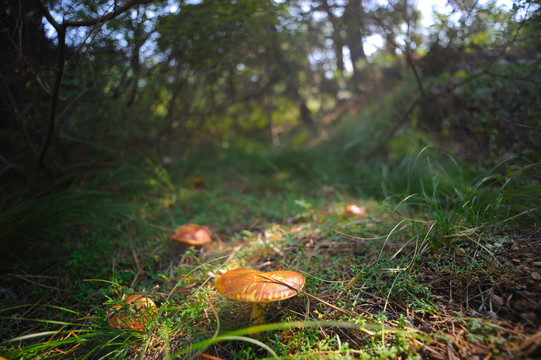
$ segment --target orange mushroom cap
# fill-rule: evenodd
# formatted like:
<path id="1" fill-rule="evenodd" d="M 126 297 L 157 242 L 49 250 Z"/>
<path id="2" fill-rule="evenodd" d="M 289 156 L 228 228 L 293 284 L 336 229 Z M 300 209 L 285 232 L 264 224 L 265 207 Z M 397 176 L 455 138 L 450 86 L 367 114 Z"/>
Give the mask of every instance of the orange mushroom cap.
<path id="1" fill-rule="evenodd" d="M 352 215 L 359 215 L 357 216 L 363 215 L 366 213 L 366 209 L 364 207 L 360 207 L 356 205 L 352 204 L 351 204 L 344 207 L 343 215 L 345 216 Z"/>
<path id="2" fill-rule="evenodd" d="M 128 307 L 119 304 L 112 306 L 109 310 L 107 316 L 109 320 L 109 325 L 111 328 L 124 329 L 130 329 L 138 331 L 145 331 L 149 323 L 156 314 L 157 310 L 155 303 L 148 297 L 143 295 L 132 295 L 127 297 L 124 302 Z"/>
<path id="3" fill-rule="evenodd" d="M 186 183 L 195 186 L 193 187 L 198 187 L 203 186 L 205 182 L 203 178 L 198 176 L 194 176 L 196 177 L 191 177 L 186 179 L 185 181 Z"/>
<path id="4" fill-rule="evenodd" d="M 228 299 L 233 300 L 258 303 L 278 301 L 290 298 L 298 294 L 303 287 L 305 282 L 305 277 L 293 271 L 283 270 L 264 273 L 258 270 L 239 268 L 227 272 L 219 277 L 216 283 L 217 290 Z M 289 285 L 287 286 L 281 283 Z"/>
<path id="5" fill-rule="evenodd" d="M 198 247 L 203 246 L 212 242 L 212 233 L 208 227 L 195 224 L 186 224 L 178 227 L 170 237 L 174 241 L 190 246 L 194 246 Z"/>

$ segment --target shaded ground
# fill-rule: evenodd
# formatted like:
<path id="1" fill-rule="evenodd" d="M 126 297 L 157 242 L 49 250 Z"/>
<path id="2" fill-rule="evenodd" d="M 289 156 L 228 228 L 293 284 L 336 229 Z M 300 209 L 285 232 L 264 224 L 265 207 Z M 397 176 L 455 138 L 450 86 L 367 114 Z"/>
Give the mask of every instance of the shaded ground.
<path id="1" fill-rule="evenodd" d="M 342 320 L 358 317 L 369 319 L 379 318 L 388 327 L 381 343 L 390 348 L 398 341 L 408 341 L 411 354 L 404 352 L 394 353 L 394 358 L 407 358 L 414 354 L 431 359 L 483 359 L 492 358 L 533 359 L 541 357 L 541 283 L 538 278 L 541 267 L 541 233 L 538 228 L 527 231 L 492 234 L 471 231 L 467 236 L 471 238 L 491 236 L 496 238 L 495 247 L 490 250 L 481 245 L 477 246 L 469 241 L 460 242 L 452 249 L 434 253 L 427 252 L 418 260 L 396 273 L 388 267 L 390 258 L 396 254 L 409 262 L 416 247 L 412 244 L 388 242 L 345 235 L 358 226 L 375 229 L 386 225 L 377 219 L 340 222 L 338 228 L 324 230 L 326 213 L 321 220 L 302 222 L 292 225 L 275 225 L 270 228 L 255 226 L 250 229 L 254 236 L 235 243 L 233 250 L 227 240 L 216 246 L 206 255 L 213 257 L 222 252 L 234 254 L 243 249 L 267 244 L 265 251 L 258 249 L 257 253 L 246 259 L 245 266 L 267 271 L 287 267 L 317 278 L 311 292 L 322 300 L 350 312 L 350 316 L 345 318 L 343 313 L 334 308 L 300 298 L 285 301 L 271 312 L 268 322 L 283 322 L 282 311 L 294 312 L 306 320 Z M 316 329 L 316 336 L 319 340 L 336 336 L 367 357 L 383 358 L 381 349 L 374 346 L 374 333 L 338 327 Z M 228 319 L 222 330 L 233 330 L 248 321 L 251 306 L 236 303 L 231 310 L 220 312 L 219 316 Z M 230 349 L 215 347 L 206 352 L 224 359 L 232 357 Z M 296 336 L 291 330 L 281 331 L 281 341 L 286 343 Z"/>
<path id="2" fill-rule="evenodd" d="M 69 226 L 72 237 L 48 249 L 50 255 L 19 263 L 1 276 L 2 340 L 29 334 L 28 338 L 0 347 L 12 358 L 84 358 L 102 357 L 160 359 L 172 354 L 182 359 L 194 359 L 201 353 L 221 359 L 267 358 L 270 353 L 244 339 L 197 345 L 233 331 L 246 331 L 251 306 L 226 300 L 215 291 L 214 281 L 222 272 L 240 266 L 267 271 L 286 269 L 301 272 L 307 279 L 305 291 L 324 302 L 301 295 L 272 305 L 266 321 L 280 327 L 251 336 L 286 358 L 386 359 L 541 358 L 541 230 L 533 224 L 507 226 L 467 226 L 467 219 L 458 217 L 447 232 L 435 232 L 435 215 L 413 206 L 411 217 L 401 215 L 385 202 L 350 195 L 355 187 L 343 180 L 351 177 L 351 169 L 346 166 L 343 175 L 331 155 L 329 164 L 300 168 L 292 156 L 282 156 L 279 161 L 233 153 L 234 167 L 182 164 L 186 176 L 170 168 L 171 178 L 165 169 L 156 169 L 143 193 L 134 194 L 130 201 L 137 205 L 129 220 L 99 221 L 95 227 L 82 225 L 79 218 Z M 106 310 L 126 294 L 149 293 L 160 309 L 160 316 L 145 334 L 109 329 Z M 202 249 L 175 247 L 168 238 L 176 226 L 189 222 L 208 225 L 214 232 L 214 243 Z M 343 210 L 347 203 L 356 203 L 365 210 L 360 216 L 345 216 Z M 111 207 L 108 203 L 96 209 L 106 212 Z M 333 165 L 334 177 L 325 177 Z M 84 197 L 87 207 L 92 197 Z"/>

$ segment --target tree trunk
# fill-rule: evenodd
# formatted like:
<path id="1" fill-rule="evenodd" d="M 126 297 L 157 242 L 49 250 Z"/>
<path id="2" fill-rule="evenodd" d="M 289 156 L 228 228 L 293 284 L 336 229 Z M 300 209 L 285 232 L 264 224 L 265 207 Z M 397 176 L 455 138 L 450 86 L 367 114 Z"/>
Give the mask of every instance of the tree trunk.
<path id="1" fill-rule="evenodd" d="M 78 27 L 93 26 L 110 20 L 118 16 L 133 7 L 137 5 L 149 3 L 156 0 L 132 0 L 122 6 L 115 8 L 113 12 L 106 13 L 94 18 L 78 21 L 71 21 L 63 19 L 62 23 L 58 23 L 51 14 L 48 8 L 41 0 L 37 0 L 43 14 L 49 23 L 54 27 L 58 34 L 57 63 L 57 69 L 53 91 L 51 94 L 51 102 L 49 112 L 47 131 L 38 155 L 37 164 L 39 168 L 45 169 L 45 156 L 48 150 L 55 130 L 56 112 L 65 66 L 65 41 L 67 29 L 71 27 Z"/>
<path id="2" fill-rule="evenodd" d="M 285 92 L 288 96 L 292 97 L 299 107 L 299 118 L 302 124 L 314 133 L 317 133 L 317 127 L 311 112 L 307 106 L 306 101 L 299 91 L 299 80 L 296 69 L 294 68 L 292 63 L 281 48 L 279 42 L 275 39 L 272 44 L 271 52 L 274 60 L 279 66 L 280 71 L 276 73 L 276 77 L 284 82 L 286 88 Z M 272 24 L 271 28 L 275 35 L 277 34 L 277 30 L 274 24 Z"/>
<path id="3" fill-rule="evenodd" d="M 267 114 L 269 131 L 273 145 L 276 146 L 280 145 L 280 140 L 278 136 L 278 130 L 273 119 L 273 110 L 272 99 L 268 98 L 265 105 L 265 111 Z"/>
<path id="4" fill-rule="evenodd" d="M 61 86 L 64 70 L 65 46 L 66 26 L 62 24 L 56 27 L 58 36 L 57 61 L 57 67 L 53 91 L 51 95 L 51 101 L 49 111 L 47 131 L 38 155 L 37 163 L 39 168 L 46 169 L 45 162 L 45 157 L 50 145 L 54 133 L 56 118 L 56 111 L 58 103 L 59 94 Z"/>
<path id="5" fill-rule="evenodd" d="M 358 90 L 362 82 L 360 64 L 362 60 L 366 61 L 367 58 L 364 49 L 363 40 L 364 36 L 363 31 L 363 19 L 364 13 L 362 4 L 362 0 L 350 0 L 344 10 L 344 19 L 346 34 L 347 34 L 346 43 L 350 51 L 350 56 L 353 68 L 353 74 L 352 81 L 354 89 Z"/>
<path id="6" fill-rule="evenodd" d="M 333 42 L 336 58 L 336 63 L 337 69 L 342 75 L 345 68 L 344 64 L 343 55 L 343 45 L 344 47 L 341 31 L 342 30 L 340 24 L 338 20 L 335 16 L 332 11 L 331 6 L 327 0 L 323 0 L 322 3 L 323 7 L 324 7 L 330 22 L 332 24 L 333 30 L 332 36 Z"/>
<path id="7" fill-rule="evenodd" d="M 141 69 L 140 58 L 140 52 L 141 48 L 146 41 L 143 37 L 144 31 L 144 14 L 143 19 L 139 20 L 139 11 L 137 11 L 137 19 L 135 24 L 132 29 L 134 35 L 133 44 L 133 51 L 132 56 L 130 61 L 133 72 L 133 81 L 129 99 L 126 106 L 131 107 L 135 101 L 137 96 L 138 85 L 140 76 Z"/>

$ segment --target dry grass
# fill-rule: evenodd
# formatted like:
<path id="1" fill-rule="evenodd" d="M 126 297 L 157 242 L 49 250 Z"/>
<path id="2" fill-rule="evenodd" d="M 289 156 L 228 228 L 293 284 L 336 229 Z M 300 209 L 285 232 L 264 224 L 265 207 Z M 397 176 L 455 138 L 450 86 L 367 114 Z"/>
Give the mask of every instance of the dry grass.
<path id="1" fill-rule="evenodd" d="M 241 260 L 243 266 L 269 271 L 286 267 L 313 277 L 315 296 L 335 306 L 328 306 L 300 296 L 275 306 L 269 322 L 283 321 L 283 311 L 294 315 L 297 320 L 342 321 L 362 318 L 386 326 L 383 332 L 367 332 L 341 327 L 317 327 L 316 332 L 319 339 L 338 337 L 357 353 L 376 357 L 380 356 L 374 349 L 375 342 L 390 349 L 405 338 L 412 352 L 424 358 L 434 359 L 489 358 L 534 358 L 539 356 L 541 335 L 539 306 L 541 293 L 539 283 L 532 280 L 538 270 L 541 249 L 538 230 L 507 240 L 503 249 L 494 252 L 493 266 L 465 275 L 451 272 L 445 265 L 453 262 L 458 269 L 467 261 L 483 257 L 488 254 L 466 254 L 460 247 L 415 264 L 413 270 L 419 274 L 416 287 L 430 286 L 435 299 L 435 311 L 417 311 L 415 302 L 391 296 L 386 290 L 368 284 L 350 269 L 357 253 L 361 252 L 375 263 L 379 259 L 376 247 L 366 246 L 366 241 L 344 236 L 329 239 L 330 233 L 320 231 L 314 224 L 304 223 L 290 226 L 274 226 L 256 233 L 254 238 L 244 240 L 233 248 L 225 241 L 210 251 L 206 256 L 231 255 L 223 264 L 225 268 L 238 266 L 239 259 L 233 258 L 242 249 L 250 249 L 249 255 Z M 248 320 L 250 307 L 242 304 L 229 304 L 225 310 L 223 302 L 213 290 L 208 305 L 207 318 L 201 319 L 199 325 L 203 331 L 213 324 L 215 314 L 226 320 L 222 330 L 231 330 Z M 231 358 L 230 349 L 217 344 L 206 350 L 207 355 L 223 359 Z M 317 257 L 317 263 L 327 264 L 338 276 L 323 280 L 318 277 L 319 269 L 313 263 Z M 295 342 L 295 329 L 281 330 L 279 341 L 292 347 Z M 335 307 L 342 307 L 350 314 L 346 316 Z M 376 320 L 375 314 L 383 314 L 383 319 Z M 388 250 L 394 250 L 397 246 L 389 246 Z M 177 333 L 171 339 L 184 335 Z M 317 352 L 318 356 L 323 356 L 325 352 Z M 211 280 L 205 285 L 212 287 Z M 400 319 L 406 322 L 400 325 Z M 159 352 L 154 356 L 159 359 Z"/>

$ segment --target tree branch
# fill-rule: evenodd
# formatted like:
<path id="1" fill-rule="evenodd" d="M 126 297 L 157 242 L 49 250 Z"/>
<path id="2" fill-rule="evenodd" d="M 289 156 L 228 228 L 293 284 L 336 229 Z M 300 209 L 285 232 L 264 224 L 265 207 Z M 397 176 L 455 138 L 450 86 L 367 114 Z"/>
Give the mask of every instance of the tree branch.
<path id="1" fill-rule="evenodd" d="M 366 159 L 370 159 L 374 158 L 377 154 L 381 152 L 383 148 L 384 148 L 393 137 L 398 130 L 409 120 L 410 115 L 413 111 L 420 103 L 424 97 L 421 96 L 412 102 L 403 114 L 401 118 L 384 134 L 378 139 L 376 145 L 372 149 L 365 157 Z"/>
<path id="2" fill-rule="evenodd" d="M 132 0 L 120 7 L 116 8 L 113 12 L 107 13 L 95 18 L 79 21 L 66 21 L 64 18 L 61 24 L 54 19 L 49 10 L 42 0 L 36 0 L 45 17 L 57 32 L 58 39 L 57 58 L 57 67 L 54 86 L 51 94 L 48 124 L 46 134 L 39 152 L 37 162 L 39 168 L 46 169 L 44 159 L 50 145 L 55 128 L 56 112 L 65 65 L 65 48 L 66 32 L 69 27 L 93 26 L 101 22 L 105 22 L 118 16 L 136 5 L 145 4 L 162 0 Z"/>
<path id="3" fill-rule="evenodd" d="M 132 0 L 120 7 L 116 8 L 113 12 L 109 13 L 105 13 L 102 15 L 95 18 L 85 20 L 77 21 L 65 21 L 62 23 L 69 27 L 77 27 L 92 26 L 97 24 L 101 22 L 105 22 L 114 18 L 120 15 L 128 10 L 133 7 L 137 5 L 147 4 L 153 2 L 162 1 L 160 0 Z"/>
<path id="4" fill-rule="evenodd" d="M 48 124 L 46 135 L 39 152 L 37 163 L 40 169 L 45 169 L 44 159 L 49 147 L 54 132 L 55 124 L 56 109 L 58 104 L 58 99 L 64 71 L 64 62 L 65 44 L 66 26 L 57 24 L 58 28 L 54 27 L 57 31 L 58 37 L 57 62 L 57 70 L 53 90 L 51 97 Z"/>

